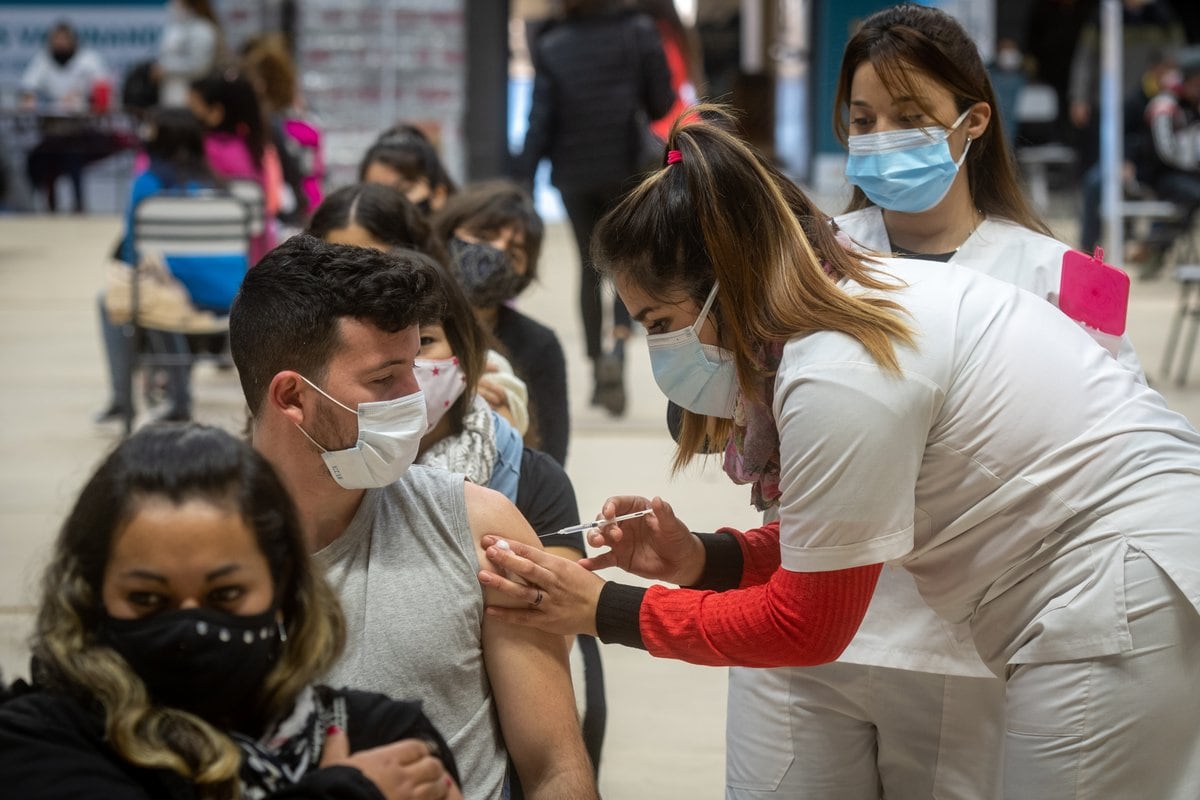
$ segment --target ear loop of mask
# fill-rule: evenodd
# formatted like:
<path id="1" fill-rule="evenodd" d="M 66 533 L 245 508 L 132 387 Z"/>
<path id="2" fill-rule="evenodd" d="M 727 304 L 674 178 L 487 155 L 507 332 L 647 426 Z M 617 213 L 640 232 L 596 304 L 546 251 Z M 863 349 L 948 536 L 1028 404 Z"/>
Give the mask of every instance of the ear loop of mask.
<path id="1" fill-rule="evenodd" d="M 307 384 L 332 402 L 351 413 L 357 416 L 357 412 L 334 398 L 304 376 L 299 375 Z M 309 435 L 299 423 L 294 423 L 299 431 L 316 447 L 324 454 L 332 451 L 324 447 Z"/>
<path id="2" fill-rule="evenodd" d="M 698 336 L 701 327 L 706 319 L 711 308 L 715 301 L 719 285 L 719 281 L 715 281 L 713 286 L 692 328 Z"/>
<path id="3" fill-rule="evenodd" d="M 955 163 L 956 169 L 961 167 L 966 158 L 973 140 L 968 132 L 966 139 L 963 152 L 959 159 Z M 958 118 L 950 129 L 947 135 L 948 140 L 949 132 L 955 131 L 961 124 L 969 114 L 971 109 L 967 108 Z"/>

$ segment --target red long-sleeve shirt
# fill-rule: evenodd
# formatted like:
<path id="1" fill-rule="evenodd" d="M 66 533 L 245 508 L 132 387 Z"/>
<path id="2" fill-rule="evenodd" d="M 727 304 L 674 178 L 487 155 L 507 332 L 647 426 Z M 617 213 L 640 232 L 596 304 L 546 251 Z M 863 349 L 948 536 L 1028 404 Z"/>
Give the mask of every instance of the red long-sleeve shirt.
<path id="1" fill-rule="evenodd" d="M 737 572 L 737 586 L 721 592 L 710 589 L 669 589 L 658 585 L 645 589 L 610 583 L 603 589 L 597 613 L 597 625 L 601 640 L 643 647 L 654 655 L 708 665 L 764 667 L 815 665 L 835 660 L 850 642 L 863 619 L 882 566 L 878 564 L 828 572 L 800 573 L 781 569 L 778 522 L 744 532 L 727 529 L 704 540 L 709 562 L 706 569 L 701 585 L 730 585 L 732 573 Z"/>

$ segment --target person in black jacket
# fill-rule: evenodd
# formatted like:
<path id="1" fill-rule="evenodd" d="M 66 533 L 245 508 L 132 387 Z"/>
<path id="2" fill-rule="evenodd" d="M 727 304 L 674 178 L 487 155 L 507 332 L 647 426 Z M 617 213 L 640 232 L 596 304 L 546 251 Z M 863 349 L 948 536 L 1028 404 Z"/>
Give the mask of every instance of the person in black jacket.
<path id="1" fill-rule="evenodd" d="M 592 400 L 615 416 L 624 414 L 623 343 L 632 330 L 629 314 L 619 299 L 613 299 L 612 352 L 603 352 L 603 315 L 600 277 L 592 268 L 588 250 L 593 226 L 648 165 L 646 157 L 661 163 L 666 149 L 649 150 L 649 122 L 665 115 L 676 99 L 663 49 L 655 24 L 648 16 L 628 12 L 612 0 L 563 0 L 564 18 L 546 27 L 530 49 L 535 69 L 533 97 L 523 151 L 517 163 L 521 179 L 531 183 L 539 161 L 546 156 L 552 164 L 551 182 L 559 189 L 579 248 L 581 270 L 580 305 L 588 357 L 592 361 L 595 384 Z"/>
<path id="2" fill-rule="evenodd" d="M 276 473 L 249 445 L 216 428 L 189 424 L 148 426 L 120 444 L 87 483 L 63 527 L 43 582 L 43 595 L 33 640 L 33 686 L 23 684 L 0 708 L 0 782 L 7 797 L 40 798 L 104 797 L 110 800 L 153 798 L 337 798 L 347 800 L 460 797 L 455 764 L 444 740 L 416 705 L 376 695 L 313 685 L 341 653 L 346 633 L 335 595 L 310 565 L 295 509 Z"/>
<path id="3" fill-rule="evenodd" d="M 503 354 L 510 360 L 517 376 L 524 381 L 528 389 L 530 423 L 538 448 L 564 465 L 569 443 L 570 425 L 565 356 L 556 332 L 515 309 L 511 304 L 537 276 L 544 226 L 530 196 L 511 181 L 497 180 L 477 183 L 452 196 L 432 220 L 433 231 L 449 250 L 452 272 L 460 283 L 483 329 L 503 346 Z"/>

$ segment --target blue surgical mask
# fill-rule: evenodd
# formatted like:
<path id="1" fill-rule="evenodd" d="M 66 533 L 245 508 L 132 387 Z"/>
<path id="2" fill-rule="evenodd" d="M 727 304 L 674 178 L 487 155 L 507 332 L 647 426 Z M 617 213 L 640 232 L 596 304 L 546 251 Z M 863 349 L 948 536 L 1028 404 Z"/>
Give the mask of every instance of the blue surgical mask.
<path id="1" fill-rule="evenodd" d="M 713 417 L 732 418 L 737 391 L 736 367 L 733 354 L 719 347 L 701 343 L 698 334 L 716 297 L 718 283 L 714 285 L 694 324 L 687 327 L 666 333 L 649 335 L 647 339 L 652 370 L 656 382 L 665 395 L 676 404 L 695 413 Z"/>
<path id="2" fill-rule="evenodd" d="M 874 204 L 888 210 L 909 213 L 923 212 L 933 208 L 945 197 L 969 150 L 971 140 L 968 138 L 961 157 L 956 162 L 952 157 L 947 141 L 949 134 L 961 124 L 969 111 L 964 111 L 950 128 L 934 127 L 878 132 L 848 137 L 849 154 L 845 170 L 848 181 L 861 189 Z"/>

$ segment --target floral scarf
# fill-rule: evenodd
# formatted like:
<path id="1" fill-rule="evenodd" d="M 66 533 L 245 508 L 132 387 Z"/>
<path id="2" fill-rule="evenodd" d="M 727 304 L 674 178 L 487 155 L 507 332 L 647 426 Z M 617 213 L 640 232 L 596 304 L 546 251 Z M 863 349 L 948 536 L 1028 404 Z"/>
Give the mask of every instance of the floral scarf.
<path id="1" fill-rule="evenodd" d="M 778 432 L 772 409 L 775 386 L 775 374 L 782 356 L 783 343 L 776 343 L 767 347 L 762 355 L 762 377 L 757 398 L 751 398 L 740 391 L 734 406 L 733 429 L 725 449 L 724 468 L 728 476 L 737 484 L 752 484 L 751 501 L 760 512 L 776 504 L 780 496 L 780 457 Z"/>
<path id="2" fill-rule="evenodd" d="M 723 465 L 726 473 L 737 484 L 752 484 L 751 499 L 757 510 L 763 511 L 777 504 L 781 495 L 780 486 L 781 457 L 778 431 L 773 411 L 776 372 L 782 357 L 784 342 L 768 344 L 759 355 L 761 380 L 757 398 L 750 398 L 740 391 L 734 406 L 733 429 L 726 446 Z M 852 241 L 846 233 L 837 229 L 835 236 L 837 243 L 849 252 L 855 249 Z M 822 258 L 820 265 L 830 279 L 836 281 L 838 277 L 834 267 Z"/>
<path id="3" fill-rule="evenodd" d="M 481 486 L 488 486 L 491 481 L 497 458 L 497 450 L 493 416 L 491 409 L 483 398 L 476 394 L 471 409 L 464 417 L 462 433 L 448 436 L 431 445 L 417 460 L 420 464 L 463 474 L 472 482 Z"/>

